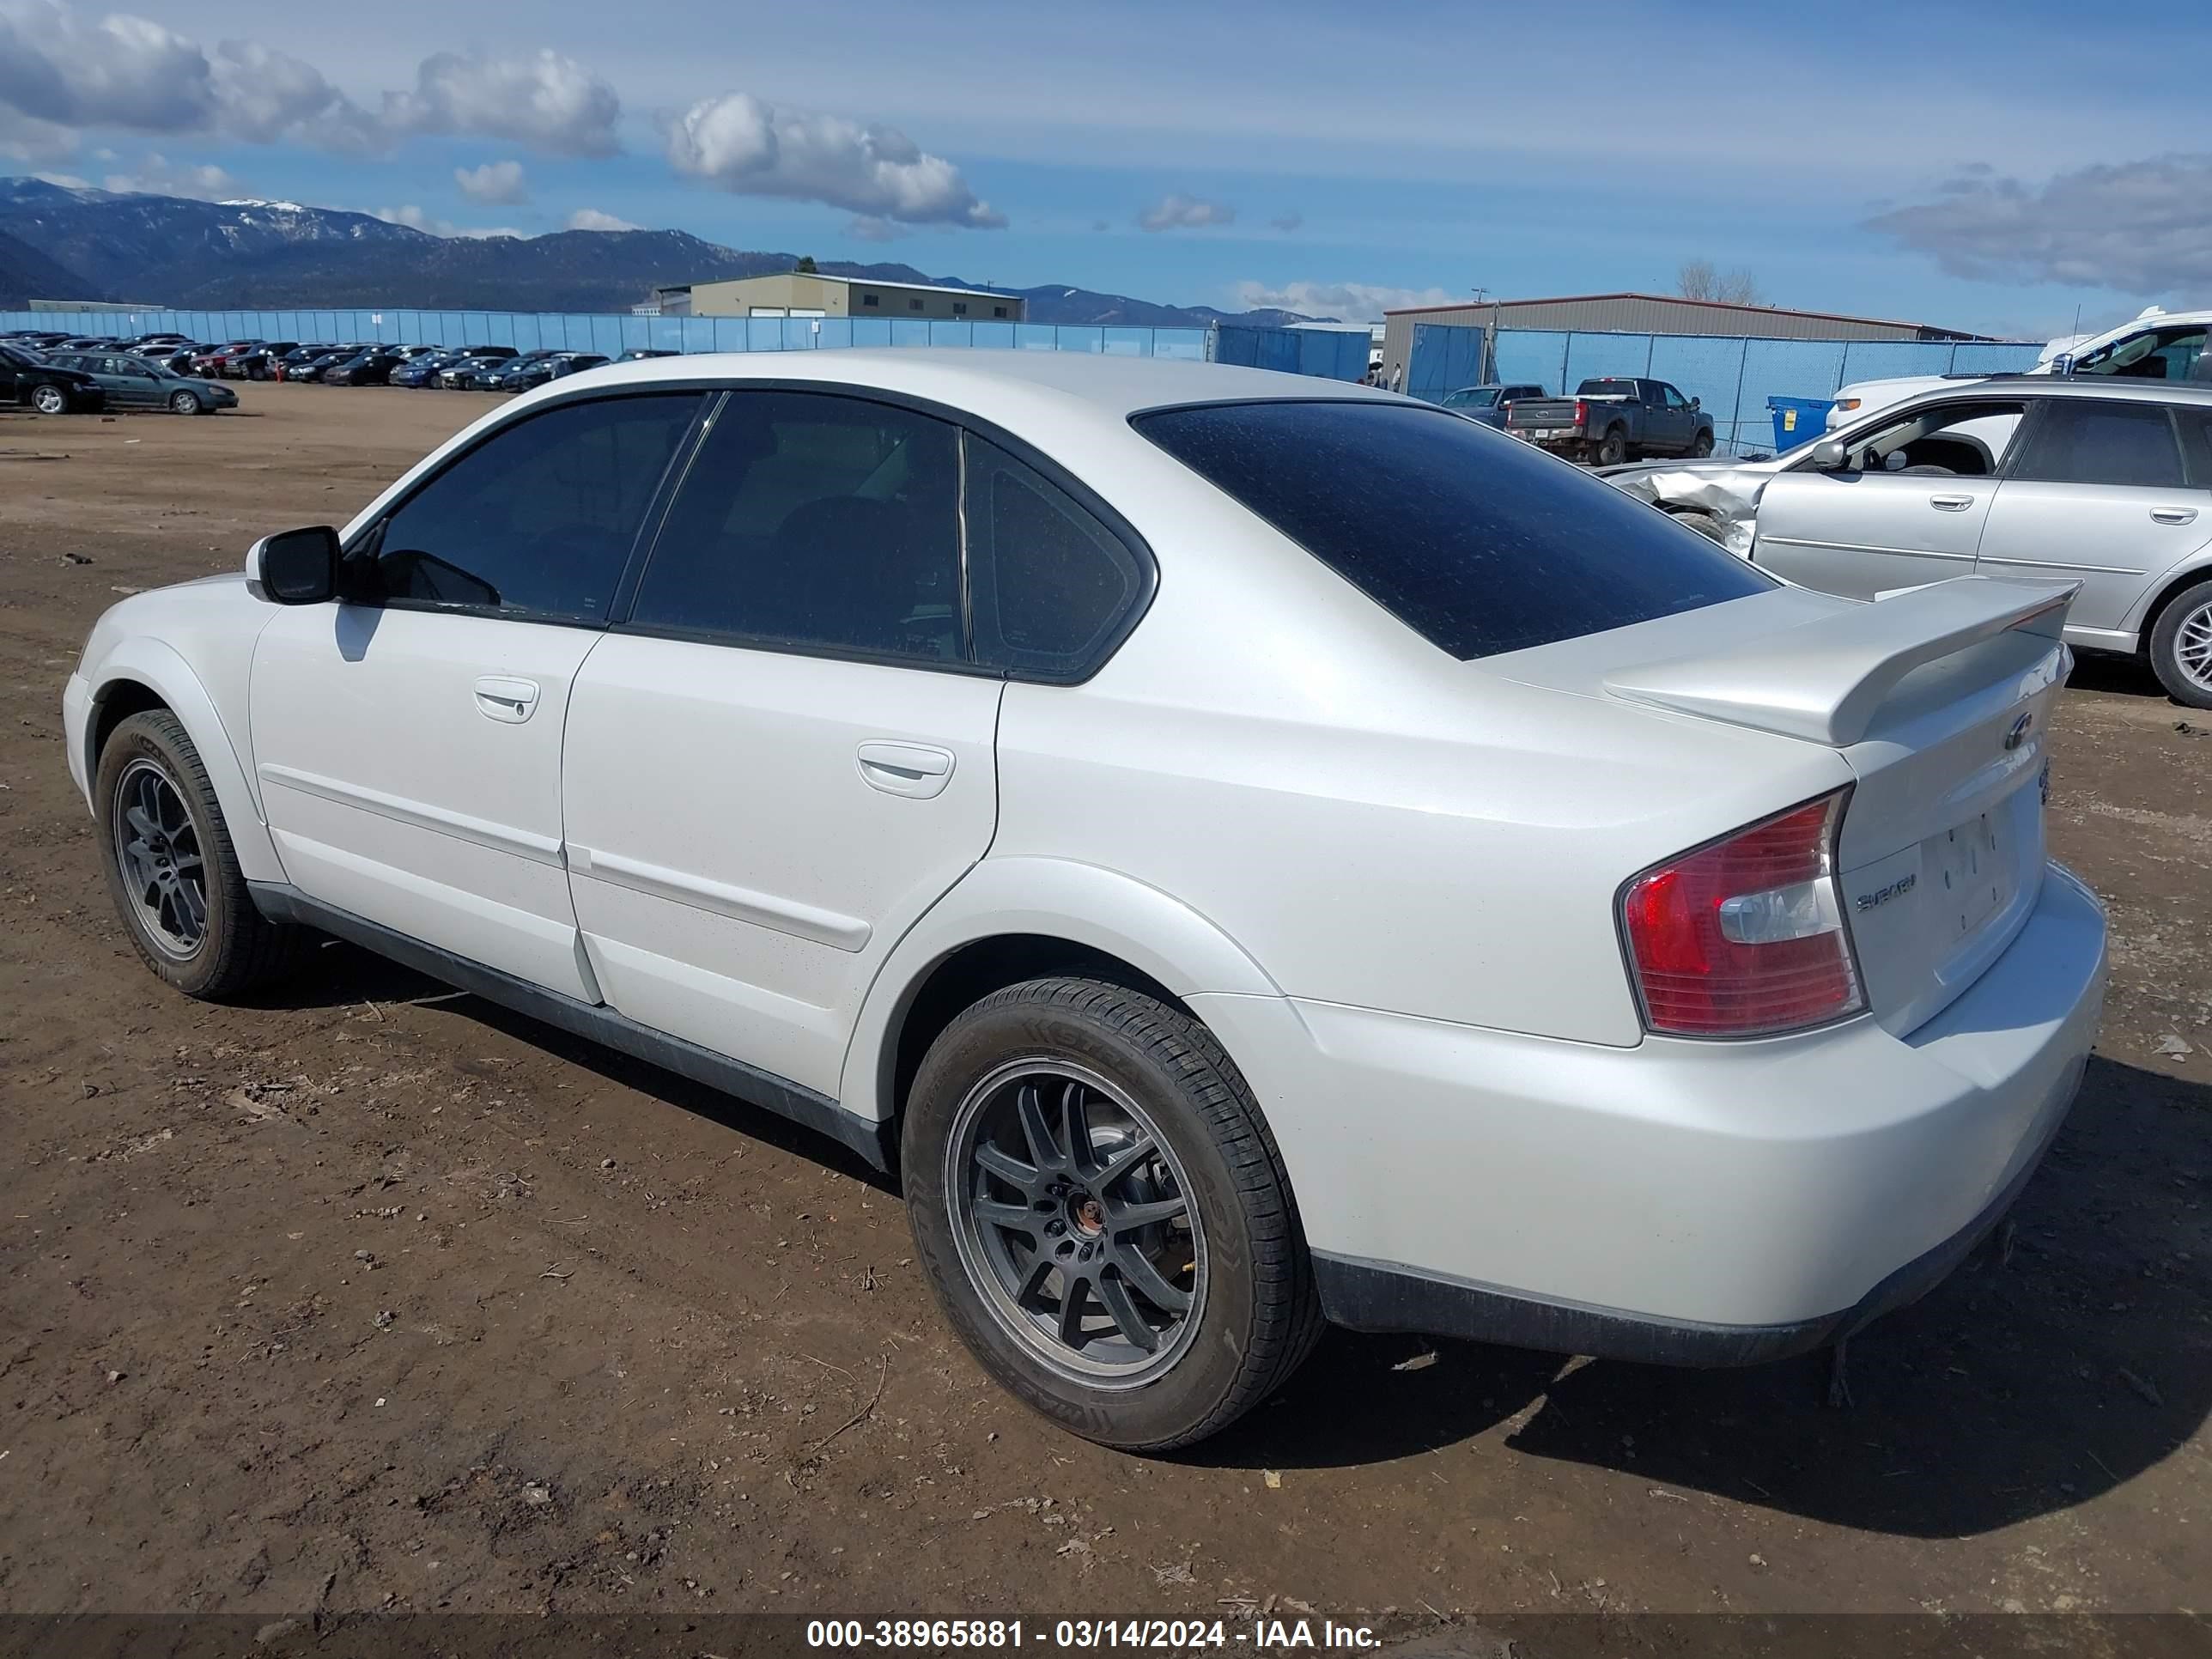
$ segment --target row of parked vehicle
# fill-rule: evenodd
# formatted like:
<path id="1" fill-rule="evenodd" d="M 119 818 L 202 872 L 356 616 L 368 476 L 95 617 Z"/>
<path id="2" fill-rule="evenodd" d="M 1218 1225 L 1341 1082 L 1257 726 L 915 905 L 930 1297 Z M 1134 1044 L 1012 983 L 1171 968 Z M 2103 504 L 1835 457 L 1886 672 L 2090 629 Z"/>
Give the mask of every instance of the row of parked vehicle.
<path id="1" fill-rule="evenodd" d="M 236 404 L 235 394 L 214 382 L 234 380 L 518 392 L 608 362 L 677 355 L 667 350 L 635 349 L 613 359 L 603 354 L 550 349 L 525 351 L 502 345 L 441 346 L 363 342 L 324 343 L 240 339 L 210 345 L 170 333 L 119 338 L 21 331 L 0 339 L 0 352 L 21 354 L 24 370 L 47 365 L 55 374 L 20 375 L 17 399 L 55 413 L 118 403 L 167 406 L 182 413 L 209 412 Z"/>

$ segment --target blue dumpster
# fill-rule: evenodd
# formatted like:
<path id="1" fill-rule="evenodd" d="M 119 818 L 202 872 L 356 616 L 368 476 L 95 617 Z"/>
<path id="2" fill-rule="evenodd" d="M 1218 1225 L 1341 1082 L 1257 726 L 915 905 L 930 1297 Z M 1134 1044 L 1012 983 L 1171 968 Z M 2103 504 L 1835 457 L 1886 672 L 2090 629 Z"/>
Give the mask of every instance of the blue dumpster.
<path id="1" fill-rule="evenodd" d="M 1824 434 L 1826 416 L 1834 405 L 1832 400 L 1771 396 L 1765 401 L 1773 418 L 1775 447 L 1778 453 L 1791 449 Z"/>

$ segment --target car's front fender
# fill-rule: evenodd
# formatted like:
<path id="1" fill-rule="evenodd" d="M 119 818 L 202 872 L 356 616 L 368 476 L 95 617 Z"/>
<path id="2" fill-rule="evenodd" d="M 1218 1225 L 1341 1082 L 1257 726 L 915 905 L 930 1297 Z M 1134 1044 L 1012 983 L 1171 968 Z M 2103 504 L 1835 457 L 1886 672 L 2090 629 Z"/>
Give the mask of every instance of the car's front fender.
<path id="1" fill-rule="evenodd" d="M 898 1031 L 906 1014 L 934 969 L 962 947 L 994 938 L 1020 934 L 1054 939 L 1113 955 L 1182 997 L 1218 992 L 1279 998 L 1283 992 L 1245 951 L 1211 921 L 1158 889 L 1096 865 L 1042 857 L 985 858 L 914 926 L 891 951 L 866 997 L 842 1066 L 839 1103 L 866 1118 L 879 1121 L 893 1113 Z"/>
<path id="2" fill-rule="evenodd" d="M 81 671 L 93 694 L 83 732 L 74 738 L 83 744 L 84 775 L 88 783 L 98 776 L 99 757 L 93 746 L 107 700 L 121 686 L 135 683 L 152 692 L 186 728 L 215 790 L 242 872 L 249 881 L 283 881 L 284 874 L 246 769 L 212 696 L 184 658 L 167 643 L 146 635 L 125 635 L 95 662 L 88 660 Z"/>

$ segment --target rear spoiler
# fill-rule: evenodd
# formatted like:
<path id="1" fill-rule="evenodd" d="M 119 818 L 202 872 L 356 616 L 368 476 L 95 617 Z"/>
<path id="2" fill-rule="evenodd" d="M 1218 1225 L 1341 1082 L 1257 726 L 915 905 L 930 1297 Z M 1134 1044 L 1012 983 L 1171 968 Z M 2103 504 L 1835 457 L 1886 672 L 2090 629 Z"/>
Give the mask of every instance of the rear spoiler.
<path id="1" fill-rule="evenodd" d="M 1626 667 L 1607 674 L 1603 685 L 1613 696 L 1845 748 L 1863 739 L 1876 709 L 1910 672 L 2013 630 L 2061 642 L 2064 617 L 2081 583 L 1966 577 L 1905 590 L 1717 652 Z"/>

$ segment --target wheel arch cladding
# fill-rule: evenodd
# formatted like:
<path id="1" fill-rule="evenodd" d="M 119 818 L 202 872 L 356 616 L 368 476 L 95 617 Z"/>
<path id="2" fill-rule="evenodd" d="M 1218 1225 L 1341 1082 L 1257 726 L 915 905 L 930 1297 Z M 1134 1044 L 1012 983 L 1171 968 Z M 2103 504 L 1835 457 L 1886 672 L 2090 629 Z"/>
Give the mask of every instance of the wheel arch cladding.
<path id="1" fill-rule="evenodd" d="M 2137 631 L 2140 650 L 2148 651 L 2152 635 L 2167 607 L 2187 590 L 2212 579 L 2212 558 L 2202 551 L 2190 556 L 2191 563 L 2163 580 L 2143 612 Z"/>
<path id="2" fill-rule="evenodd" d="M 93 707 L 87 726 L 87 777 L 96 777 L 102 745 L 118 725 L 132 714 L 156 707 L 167 708 L 185 727 L 215 790 L 242 872 L 251 881 L 283 881 L 284 872 L 259 810 L 259 803 L 228 729 L 207 690 L 182 658 L 167 645 L 143 636 L 125 640 L 88 677 L 94 684 Z"/>

